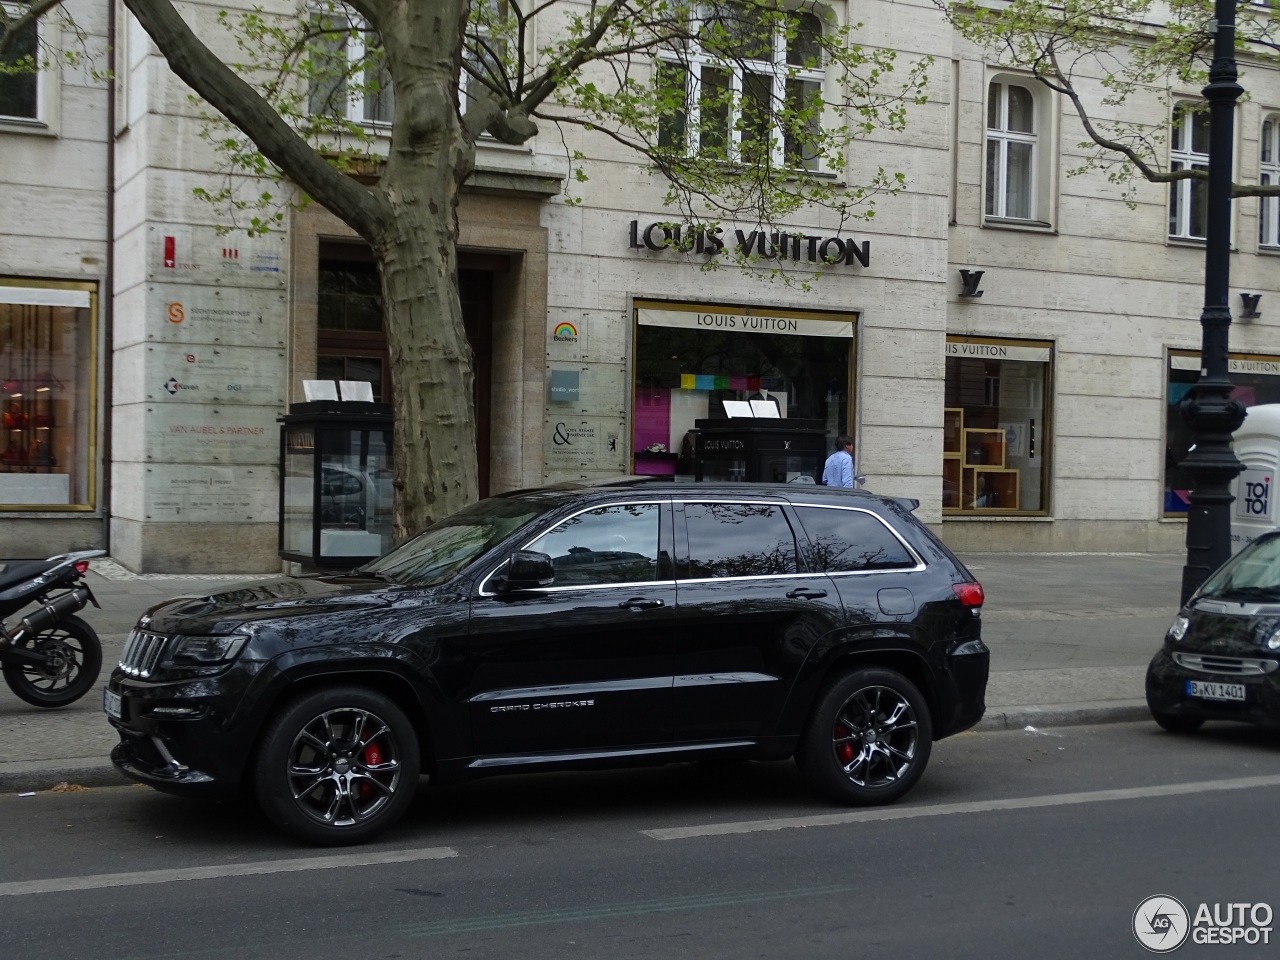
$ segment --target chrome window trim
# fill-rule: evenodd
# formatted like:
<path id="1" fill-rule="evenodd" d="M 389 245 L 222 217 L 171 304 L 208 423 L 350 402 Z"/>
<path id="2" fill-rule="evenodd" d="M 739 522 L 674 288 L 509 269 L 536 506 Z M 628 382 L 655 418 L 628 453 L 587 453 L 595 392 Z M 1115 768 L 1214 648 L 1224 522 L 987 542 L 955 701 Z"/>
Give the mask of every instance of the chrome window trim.
<path id="1" fill-rule="evenodd" d="M 915 566 L 875 570 L 825 571 L 825 575 L 833 577 L 862 576 L 874 574 L 923 572 L 927 566 L 921 556 L 903 536 L 887 521 L 874 511 L 854 506 L 804 503 L 796 504 L 792 503 L 793 509 L 806 508 L 847 511 L 865 514 L 872 517 L 889 531 L 915 561 Z"/>
<path id="2" fill-rule="evenodd" d="M 590 504 L 575 512 L 562 517 L 551 527 L 514 549 L 524 550 L 537 540 L 557 529 L 560 525 L 581 515 L 592 511 L 611 507 L 645 505 L 662 505 L 672 503 L 667 499 L 642 499 Z M 664 580 L 603 584 L 568 585 L 537 588 L 536 593 L 548 593 L 587 589 L 592 590 L 623 587 L 632 588 L 645 586 L 674 584 L 674 579 Z M 509 562 L 505 559 L 481 580 L 478 590 L 478 597 L 491 597 L 499 595 L 488 589 L 489 581 Z M 661 542 L 661 531 L 659 530 L 659 546 Z"/>

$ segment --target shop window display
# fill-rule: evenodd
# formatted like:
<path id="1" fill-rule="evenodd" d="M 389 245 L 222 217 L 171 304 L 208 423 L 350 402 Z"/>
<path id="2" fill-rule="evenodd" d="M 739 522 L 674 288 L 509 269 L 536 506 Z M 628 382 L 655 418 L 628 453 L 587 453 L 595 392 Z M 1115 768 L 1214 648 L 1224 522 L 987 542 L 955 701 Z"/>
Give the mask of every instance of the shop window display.
<path id="1" fill-rule="evenodd" d="M 1041 513 L 1047 510 L 1046 490 L 1048 438 L 1046 402 L 1052 355 L 1051 344 L 1030 341 L 980 340 L 973 338 L 948 338 L 945 383 L 943 482 L 942 505 L 946 514 L 982 514 Z"/>
<path id="2" fill-rule="evenodd" d="M 1191 431 L 1181 414 L 1179 405 L 1199 377 L 1200 361 L 1198 353 L 1187 351 L 1170 351 L 1166 399 L 1166 446 L 1165 450 L 1163 512 L 1167 516 L 1185 516 L 1188 510 L 1189 496 L 1192 484 L 1190 475 L 1179 466 L 1191 450 Z M 1233 385 L 1232 398 L 1239 400 L 1248 408 L 1261 404 L 1280 403 L 1280 356 L 1263 356 L 1232 354 L 1229 359 L 1229 375 Z"/>
<path id="3" fill-rule="evenodd" d="M 83 284 L 47 288 L 0 283 L 0 477 L 0 507 L 62 507 L 91 505 L 91 418 L 90 385 L 93 336 L 92 294 Z"/>
<path id="4" fill-rule="evenodd" d="M 633 442 L 634 472 L 694 480 L 695 421 L 728 418 L 725 403 L 742 402 L 758 416 L 776 415 L 779 419 L 820 421 L 830 445 L 851 423 L 853 315 L 754 310 L 731 307 L 645 302 L 636 304 L 636 376 L 633 411 Z"/>

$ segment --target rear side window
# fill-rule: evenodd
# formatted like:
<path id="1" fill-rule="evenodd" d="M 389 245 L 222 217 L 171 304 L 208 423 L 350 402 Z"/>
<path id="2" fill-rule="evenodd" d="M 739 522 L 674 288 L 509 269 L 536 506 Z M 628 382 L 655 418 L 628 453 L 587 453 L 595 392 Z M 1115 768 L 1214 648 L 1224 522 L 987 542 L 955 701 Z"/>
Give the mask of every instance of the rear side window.
<path id="1" fill-rule="evenodd" d="M 796 505 L 795 509 L 808 536 L 808 556 L 811 569 L 826 572 L 841 572 L 914 568 L 917 560 L 881 520 L 872 514 L 865 511 Z"/>
<path id="2" fill-rule="evenodd" d="M 574 586 L 655 581 L 659 579 L 659 524 L 662 508 L 660 504 L 628 504 L 603 507 L 569 518 L 530 544 L 527 549 L 551 555 L 556 586 Z"/>
<path id="3" fill-rule="evenodd" d="M 797 558 L 794 534 L 780 506 L 765 504 L 718 503 L 686 503 L 684 507 L 689 545 L 688 579 L 777 575 L 797 572 Z"/>

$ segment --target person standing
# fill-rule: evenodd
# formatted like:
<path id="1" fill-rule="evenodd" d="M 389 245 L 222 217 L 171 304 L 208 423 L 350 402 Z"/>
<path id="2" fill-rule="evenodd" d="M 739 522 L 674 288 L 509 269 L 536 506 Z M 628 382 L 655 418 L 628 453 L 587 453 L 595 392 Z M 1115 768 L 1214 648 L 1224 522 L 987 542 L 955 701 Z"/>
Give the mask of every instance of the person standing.
<path id="1" fill-rule="evenodd" d="M 853 455 L 853 438 L 848 436 L 840 436 L 837 441 L 837 450 L 828 457 L 825 463 L 823 473 L 823 483 L 828 486 L 853 488 L 855 484 L 855 475 Z"/>

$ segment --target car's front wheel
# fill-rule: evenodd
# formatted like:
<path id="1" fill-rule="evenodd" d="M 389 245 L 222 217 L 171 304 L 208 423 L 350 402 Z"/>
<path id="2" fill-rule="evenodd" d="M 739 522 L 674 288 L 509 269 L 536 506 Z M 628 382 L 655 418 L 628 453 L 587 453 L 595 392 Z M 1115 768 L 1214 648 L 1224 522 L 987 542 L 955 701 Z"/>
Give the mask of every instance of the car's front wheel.
<path id="1" fill-rule="evenodd" d="M 260 807 L 271 821 L 294 836 L 319 845 L 346 845 L 365 842 L 387 829 L 406 812 L 416 789 L 420 767 L 418 738 L 411 721 L 391 699 L 371 689 L 343 686 L 316 690 L 290 703 L 269 722 L 261 740 L 254 773 L 255 790 Z"/>
<path id="2" fill-rule="evenodd" d="M 830 684 L 819 697 L 796 754 L 800 769 L 812 786 L 838 802 L 853 805 L 874 805 L 892 802 L 906 793 L 922 776 L 932 748 L 931 719 L 927 705 L 917 687 L 896 671 L 882 668 L 866 668 L 847 673 Z"/>

